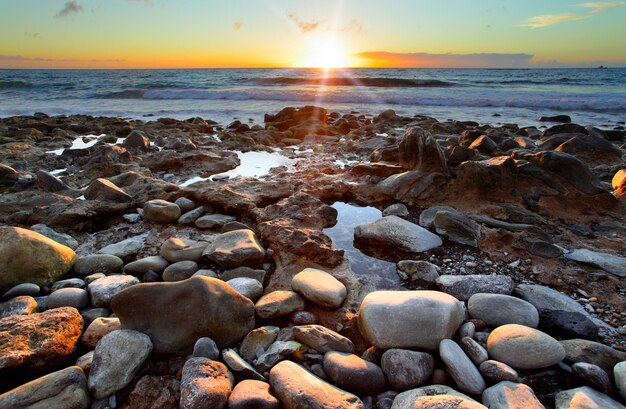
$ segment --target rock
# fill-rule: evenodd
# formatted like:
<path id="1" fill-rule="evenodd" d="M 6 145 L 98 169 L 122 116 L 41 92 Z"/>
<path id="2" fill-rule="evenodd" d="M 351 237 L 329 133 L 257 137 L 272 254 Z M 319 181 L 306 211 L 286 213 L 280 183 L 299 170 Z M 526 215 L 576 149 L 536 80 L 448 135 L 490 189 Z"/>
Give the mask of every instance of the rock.
<path id="1" fill-rule="evenodd" d="M 265 270 L 256 270 L 245 266 L 243 267 L 239 267 L 234 269 L 226 270 L 220 275 L 221 279 L 228 282 L 230 280 L 234 278 L 238 278 L 243 277 L 255 279 L 261 283 L 264 283 L 266 274 Z"/>
<path id="2" fill-rule="evenodd" d="M 417 348 L 435 352 L 442 339 L 451 338 L 465 318 L 465 311 L 464 304 L 453 297 L 442 292 L 421 291 L 378 291 L 368 294 L 363 300 L 360 307 L 358 319 L 358 324 L 360 332 L 369 343 L 380 348 Z M 422 313 L 428 310 L 428 314 Z"/>
<path id="3" fill-rule="evenodd" d="M 434 220 L 436 214 L 440 211 L 457 212 L 457 210 L 451 207 L 447 206 L 432 206 L 421 212 L 419 218 L 419 225 L 427 229 L 432 229 Z"/>
<path id="4" fill-rule="evenodd" d="M 73 307 L 79 310 L 86 308 L 89 304 L 89 294 L 85 289 L 71 288 L 63 288 L 51 293 L 46 300 L 46 309 L 52 309 L 62 307 Z"/>
<path id="5" fill-rule="evenodd" d="M 371 223 L 360 225 L 355 227 L 354 236 L 355 245 L 374 246 L 378 248 L 389 249 L 411 253 L 416 253 L 423 252 L 442 245 L 442 241 L 438 236 L 415 224 L 395 216 L 387 216 Z"/>
<path id="6" fill-rule="evenodd" d="M 467 161 L 463 162 L 456 168 L 457 184 L 461 190 L 466 191 L 474 190 L 482 194 L 493 194 L 496 192 L 508 193 L 516 187 L 518 178 L 518 170 L 514 159 L 509 156 L 497 156 L 485 160 Z"/>
<path id="7" fill-rule="evenodd" d="M 463 337 L 465 338 L 461 338 L 460 345 L 463 350 L 467 356 L 471 359 L 473 363 L 477 366 L 489 358 L 487 350 L 472 338 L 468 337 Z"/>
<path id="8" fill-rule="evenodd" d="M 429 262 L 420 260 L 402 260 L 397 263 L 397 273 L 402 280 L 408 280 L 413 281 L 420 285 L 434 286 L 436 280 L 439 276 L 439 267 Z"/>
<path id="9" fill-rule="evenodd" d="M 58 243 L 68 247 L 74 250 L 79 246 L 78 242 L 71 236 L 67 234 L 58 232 L 55 230 L 44 224 L 36 224 L 32 226 L 31 225 L 30 230 L 34 231 L 44 236 L 45 236 Z"/>
<path id="10" fill-rule="evenodd" d="M 457 212 L 452 212 L 441 210 L 436 213 L 433 222 L 437 233 L 445 237 L 450 241 L 475 247 L 478 247 L 478 241 L 481 236 L 481 228 L 479 224 Z"/>
<path id="11" fill-rule="evenodd" d="M 28 282 L 43 286 L 50 285 L 59 279 L 70 270 L 75 257 L 74 251 L 70 248 L 62 245 L 36 232 L 18 227 L 0 227 L 0 236 L 2 240 L 0 244 L 0 292 L 18 284 Z"/>
<path id="12" fill-rule="evenodd" d="M 464 323 L 463 323 L 457 332 L 457 338 L 462 340 L 465 336 L 466 337 L 474 338 L 476 331 L 476 326 L 474 322 L 468 321 Z"/>
<path id="13" fill-rule="evenodd" d="M 420 127 L 412 127 L 407 129 L 399 145 L 399 161 L 401 166 L 406 170 L 419 170 L 427 172 L 438 172 L 443 173 L 447 172 L 447 164 L 443 152 L 435 139 L 431 134 Z"/>
<path id="14" fill-rule="evenodd" d="M 383 353 L 381 360 L 382 370 L 386 376 L 389 383 L 394 389 L 401 390 L 405 390 L 412 389 L 425 384 L 430 380 L 434 370 L 434 358 L 428 353 L 399 349 L 389 349 Z"/>
<path id="15" fill-rule="evenodd" d="M 528 327 L 516 324 L 508 324 L 496 328 L 489 336 L 487 343 L 487 348 L 491 357 L 518 369 L 535 369 L 547 367 L 558 363 L 565 358 L 565 350 L 558 341 L 546 334 L 538 330 Z"/>
<path id="16" fill-rule="evenodd" d="M 265 378 L 260 374 L 249 364 L 232 349 L 228 348 L 222 351 L 222 360 L 231 371 L 237 376 L 241 378 L 247 379 L 251 379 L 261 381 L 265 381 Z"/>
<path id="17" fill-rule="evenodd" d="M 14 185 L 20 178 L 20 174 L 16 170 L 11 167 L 4 164 L 0 163 L 0 186 L 10 187 Z"/>
<path id="18" fill-rule="evenodd" d="M 293 328 L 295 339 L 300 342 L 312 348 L 321 353 L 325 353 L 330 351 L 334 351 L 352 353 L 354 350 L 354 345 L 351 340 L 327 328 L 320 325 L 313 324 L 313 325 L 296 326 Z"/>
<path id="19" fill-rule="evenodd" d="M 542 151 L 525 158 L 535 164 L 544 170 L 560 177 L 577 190 L 591 196 L 607 192 L 585 164 L 575 157 L 566 153 L 553 151 Z"/>
<path id="20" fill-rule="evenodd" d="M 162 275 L 163 281 L 172 282 L 184 280 L 192 276 L 198 269 L 198 265 L 196 262 L 187 260 L 174 263 L 165 268 Z"/>
<path id="21" fill-rule="evenodd" d="M 248 362 L 252 363 L 257 356 L 259 351 L 262 352 L 268 349 L 270 345 L 275 342 L 278 335 L 279 329 L 278 327 L 270 326 L 265 326 L 253 330 L 246 335 L 241 344 L 239 350 L 240 355 Z"/>
<path id="22" fill-rule="evenodd" d="M 536 328 L 539 322 L 539 315 L 537 309 L 530 303 L 515 297 L 503 294 L 497 294 L 477 293 L 470 297 L 468 303 L 468 310 L 471 317 L 484 321 L 488 327 L 493 328 L 506 324 L 518 324 Z"/>
<path id="23" fill-rule="evenodd" d="M 576 249 L 564 253 L 564 256 L 569 259 L 579 262 L 592 265 L 600 268 L 619 277 L 626 277 L 626 257 L 623 257 L 607 253 L 593 251 L 586 249 Z"/>
<path id="24" fill-rule="evenodd" d="M 482 135 L 477 138 L 469 145 L 469 149 L 477 150 L 482 153 L 487 155 L 491 155 L 497 148 L 497 144 L 490 138 L 486 135 Z"/>
<path id="25" fill-rule="evenodd" d="M 45 408 L 45 407 L 57 409 L 85 409 L 89 408 L 90 402 L 90 398 L 87 388 L 85 376 L 82 370 L 79 367 L 71 366 L 64 369 L 51 373 L 27 383 L 5 393 L 0 395 L 0 408 Z"/>
<path id="26" fill-rule="evenodd" d="M 303 310 L 305 306 L 305 301 L 303 297 L 292 291 L 286 291 L 281 290 L 277 291 L 274 291 L 265 295 L 258 300 L 255 306 L 256 314 L 260 317 L 265 319 L 283 316 L 299 310 Z"/>
<path id="27" fill-rule="evenodd" d="M 393 402 L 392 409 L 412 409 L 417 399 L 429 396 L 456 396 L 470 401 L 474 401 L 467 396 L 447 386 L 434 384 L 436 385 L 431 385 L 412 389 L 401 393 L 396 396 Z"/>
<path id="28" fill-rule="evenodd" d="M 145 237 L 145 233 L 137 236 L 131 237 L 117 243 L 111 244 L 101 249 L 97 252 L 103 254 L 108 254 L 116 256 L 124 260 L 128 260 L 131 258 L 136 256 L 143 247 Z"/>
<path id="29" fill-rule="evenodd" d="M 614 193 L 617 197 L 622 197 L 622 198 L 626 196 L 626 169 L 620 169 L 613 177 L 611 182 Z"/>
<path id="30" fill-rule="evenodd" d="M 244 265 L 248 266 L 257 264 L 263 261 L 265 257 L 265 250 L 261 245 L 255 233 L 250 230 L 238 230 L 220 234 L 202 253 L 202 257 L 215 263 L 224 268 L 234 268 Z"/>
<path id="31" fill-rule="evenodd" d="M 556 394 L 555 401 L 555 409 L 584 409 L 588 408 L 593 409 L 624 409 L 623 405 L 606 395 L 586 386 L 573 389 L 561 391 Z"/>
<path id="32" fill-rule="evenodd" d="M 118 330 L 105 335 L 96 345 L 88 381 L 89 390 L 96 399 L 102 399 L 120 390 L 130 383 L 149 357 L 152 351 L 152 343 L 147 335 L 136 331 L 128 330 Z"/>
<path id="33" fill-rule="evenodd" d="M 328 273 L 323 271 L 311 268 L 306 268 L 294 276 L 291 282 L 292 289 L 300 294 L 310 301 L 320 306 L 332 309 L 337 309 L 343 302 L 346 296 L 347 292 L 345 285 Z"/>
<path id="34" fill-rule="evenodd" d="M 587 385 L 598 391 L 606 394 L 610 393 L 612 388 L 610 379 L 607 373 L 601 368 L 599 366 L 583 362 L 578 362 L 571 367 L 574 374 Z"/>
<path id="35" fill-rule="evenodd" d="M 86 329 L 81 338 L 82 344 L 91 349 L 95 349 L 98 342 L 106 335 L 114 331 L 121 329 L 121 324 L 119 319 L 115 317 L 108 318 L 106 317 L 100 317 L 93 320 Z"/>
<path id="36" fill-rule="evenodd" d="M 184 224 L 186 225 L 193 224 L 204 214 L 205 210 L 206 209 L 202 206 L 201 206 L 182 214 L 178 220 L 179 225 L 180 224 Z"/>
<path id="37" fill-rule="evenodd" d="M 443 291 L 463 301 L 469 300 L 473 295 L 478 293 L 501 294 L 511 294 L 516 285 L 509 276 L 496 274 L 486 275 L 471 274 L 459 276 L 453 275 L 442 275 L 436 281 L 439 288 Z"/>
<path id="38" fill-rule="evenodd" d="M 615 384 L 618 392 L 622 399 L 626 400 L 626 361 L 623 361 L 616 364 L 614 368 L 614 372 Z"/>
<path id="39" fill-rule="evenodd" d="M 55 176 L 49 173 L 42 170 L 40 170 L 35 173 L 36 179 L 36 183 L 38 187 L 47 192 L 57 192 L 62 191 L 68 189 L 68 187 L 62 180 Z"/>
<path id="40" fill-rule="evenodd" d="M 105 318 L 109 316 L 110 312 L 107 308 L 91 308 L 80 313 L 83 317 L 84 324 L 84 328 L 88 328 L 93 321 L 98 318 Z"/>
<path id="41" fill-rule="evenodd" d="M 236 217 L 226 215 L 218 214 L 210 214 L 198 218 L 195 222 L 196 227 L 203 229 L 220 229 L 229 222 L 236 221 Z"/>
<path id="42" fill-rule="evenodd" d="M 507 365 L 501 362 L 493 360 L 486 360 L 479 365 L 479 370 L 481 374 L 485 379 L 491 383 L 495 383 L 503 381 L 519 382 L 520 380 L 518 373 L 514 369 Z"/>
<path id="43" fill-rule="evenodd" d="M 0 370 L 10 368 L 26 369 L 35 371 L 45 369 L 53 368 L 64 363 L 69 356 L 75 349 L 82 331 L 83 319 L 75 308 L 69 307 L 62 307 L 36 314 L 10 316 L 0 320 Z"/>
<path id="44" fill-rule="evenodd" d="M 151 221 L 159 223 L 176 223 L 181 216 L 181 210 L 176 204 L 160 199 L 154 199 L 156 200 L 151 200 L 145 203 L 143 209 L 143 213 L 144 217 Z"/>
<path id="45" fill-rule="evenodd" d="M 180 409 L 203 409 L 207 408 L 218 409 L 222 409 L 226 408 L 228 398 L 232 390 L 233 380 L 224 364 L 204 358 L 191 358 L 185 364 L 183 368 L 181 383 L 181 388 Z"/>
<path id="46" fill-rule="evenodd" d="M 191 352 L 197 339 L 206 336 L 211 337 L 221 349 L 238 341 L 254 327 L 254 310 L 252 302 L 235 291 L 225 283 L 217 279 L 197 276 L 183 281 L 171 283 L 152 283 L 133 286 L 118 294 L 111 303 L 111 307 L 120 319 L 123 328 L 136 330 L 148 334 L 153 341 L 155 354 L 187 354 Z M 190 310 L 203 319 L 189 319 Z"/>
<path id="47" fill-rule="evenodd" d="M 0 304 L 0 319 L 11 316 L 18 315 L 27 315 L 35 312 L 38 306 L 36 301 L 33 297 L 29 296 L 18 296 Z"/>
<path id="48" fill-rule="evenodd" d="M 270 385 L 285 409 L 323 409 L 327 408 L 342 409 L 356 408 L 360 409 L 364 409 L 364 405 L 356 396 L 343 391 L 318 378 L 299 365 L 290 361 L 283 361 L 273 367 L 270 373 Z"/>
<path id="49" fill-rule="evenodd" d="M 23 283 L 15 286 L 10 289 L 3 294 L 2 299 L 7 300 L 20 296 L 36 296 L 40 293 L 41 289 L 37 284 L 29 283 Z"/>
<path id="50" fill-rule="evenodd" d="M 84 197 L 88 200 L 99 200 L 117 202 L 132 202 L 132 197 L 125 192 L 120 188 L 108 180 L 103 178 L 97 178 L 91 182 L 84 192 Z"/>
<path id="51" fill-rule="evenodd" d="M 427 199 L 431 198 L 437 194 L 439 189 L 448 181 L 449 177 L 441 173 L 436 173 L 426 172 L 419 170 L 414 170 L 392 175 L 388 177 L 377 185 L 373 193 L 377 196 L 409 203 L 414 203 L 422 199 Z"/>
<path id="52" fill-rule="evenodd" d="M 124 264 L 123 260 L 119 257 L 111 254 L 92 254 L 94 255 L 79 256 L 76 261 L 73 268 L 74 273 L 82 277 L 98 273 L 102 273 L 106 275 L 118 274 L 121 271 Z"/>
<path id="53" fill-rule="evenodd" d="M 555 115 L 553 116 L 540 116 L 538 120 L 540 122 L 552 122 L 567 123 L 571 123 L 571 117 L 567 115 Z"/>
<path id="54" fill-rule="evenodd" d="M 195 342 L 192 355 L 195 357 L 200 357 L 207 358 L 213 360 L 218 360 L 220 353 L 219 349 L 216 344 L 211 338 L 207 337 L 201 337 Z"/>
<path id="55" fill-rule="evenodd" d="M 150 271 L 157 273 L 162 273 L 163 271 L 169 264 L 168 260 L 160 256 L 150 256 L 132 262 L 125 265 L 123 270 L 125 274 L 128 274 L 137 276 L 141 276 Z"/>
<path id="56" fill-rule="evenodd" d="M 125 289 L 134 285 L 139 284 L 139 280 L 135 277 L 127 275 L 114 275 L 110 276 L 104 277 L 93 282 L 88 285 L 88 291 L 90 295 L 92 305 L 96 307 L 108 307 L 113 297 Z"/>
<path id="57" fill-rule="evenodd" d="M 84 280 L 77 278 L 68 279 L 60 280 L 54 283 L 51 288 L 51 293 L 61 289 L 68 288 L 77 288 L 82 289 L 86 288 L 86 284 Z"/>
<path id="58" fill-rule="evenodd" d="M 268 383 L 254 380 L 243 380 L 236 385 L 228 399 L 228 409 L 279 409 L 280 405 L 279 401 L 273 396 L 271 395 L 269 390 L 270 386 Z"/>
<path id="59" fill-rule="evenodd" d="M 516 287 L 515 294 L 524 300 L 535 306 L 539 314 L 540 327 L 548 332 L 570 337 L 580 337 L 592 339 L 596 338 L 598 332 L 598 328 L 591 318 L 588 312 L 579 304 L 569 297 L 557 291 L 545 286 L 537 285 L 521 284 Z"/>
<path id="60" fill-rule="evenodd" d="M 179 197 L 173 202 L 177 205 L 178 205 L 182 212 L 185 213 L 189 212 L 195 208 L 196 208 L 196 203 L 192 200 L 188 198 L 184 197 Z"/>
<path id="61" fill-rule="evenodd" d="M 178 409 L 180 398 L 180 381 L 171 376 L 158 376 L 146 375 L 141 378 L 128 397 L 127 404 L 121 407 L 124 409 Z"/>
<path id="62" fill-rule="evenodd" d="M 188 260 L 199 262 L 202 256 L 203 251 L 207 248 L 208 243 L 204 242 L 172 237 L 171 237 L 161 245 L 159 254 L 168 261 L 173 262 Z"/>
<path id="63" fill-rule="evenodd" d="M 253 302 L 257 300 L 262 296 L 263 292 L 263 286 L 258 280 L 251 278 L 243 277 L 239 277 L 227 281 L 226 283 L 232 287 L 236 291 L 246 297 L 252 300 Z"/>
<path id="64" fill-rule="evenodd" d="M 379 393 L 383 391 L 385 387 L 385 376 L 381 368 L 373 363 L 364 360 L 353 354 L 334 351 L 330 351 L 325 354 L 323 363 L 325 372 L 338 387 L 356 394 L 366 396 L 371 396 Z"/>
<path id="65" fill-rule="evenodd" d="M 411 409 L 438 409 L 442 408 L 467 409 L 487 409 L 486 407 L 472 400 L 469 400 L 458 396 L 448 395 L 437 395 L 433 396 L 425 396 L 417 398 L 414 403 Z"/>
<path id="66" fill-rule="evenodd" d="M 409 211 L 405 204 L 400 203 L 396 203 L 396 204 L 391 205 L 384 209 L 382 213 L 382 217 L 393 215 L 400 217 L 405 217 L 409 215 Z"/>
<path id="67" fill-rule="evenodd" d="M 626 360 L 626 353 L 597 342 L 583 339 L 573 339 L 560 341 L 566 353 L 566 360 L 573 362 L 587 362 L 598 366 L 610 375 L 615 365 L 621 361 Z"/>
<path id="68" fill-rule="evenodd" d="M 480 373 L 476 367 L 455 341 L 445 339 L 440 342 L 439 353 L 446 366 L 448 372 L 452 377 L 458 386 L 460 390 L 472 394 L 481 394 L 486 386 L 484 381 Z"/>
<path id="69" fill-rule="evenodd" d="M 191 276 L 205 276 L 211 278 L 219 278 L 217 273 L 215 271 L 207 269 L 201 269 L 197 271 Z"/>
<path id="70" fill-rule="evenodd" d="M 150 142 L 145 132 L 138 130 L 132 130 L 126 137 L 122 145 L 127 148 L 139 148 L 143 150 L 148 150 Z"/>
<path id="71" fill-rule="evenodd" d="M 495 409 L 499 408 L 506 409 L 544 409 L 544 407 L 535 395 L 532 389 L 525 384 L 503 381 L 485 390 L 482 395 L 482 401 L 487 407 Z"/>
<path id="72" fill-rule="evenodd" d="M 297 352 L 302 348 L 302 344 L 294 341 L 282 341 L 278 340 L 270 345 L 270 347 L 265 351 L 258 355 L 258 358 L 254 361 L 254 365 L 257 370 L 263 373 L 267 372 L 279 362 Z"/>
<path id="73" fill-rule="evenodd" d="M 86 376 L 88 375 L 92 364 L 94 351 L 93 350 L 78 358 L 75 365 L 81 368 Z"/>

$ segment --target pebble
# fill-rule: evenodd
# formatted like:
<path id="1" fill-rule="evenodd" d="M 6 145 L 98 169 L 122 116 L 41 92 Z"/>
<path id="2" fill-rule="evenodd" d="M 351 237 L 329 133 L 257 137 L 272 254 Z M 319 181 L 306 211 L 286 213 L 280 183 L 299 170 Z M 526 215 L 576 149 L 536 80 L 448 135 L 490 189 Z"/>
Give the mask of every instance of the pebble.
<path id="1" fill-rule="evenodd" d="M 460 345 L 463 350 L 476 366 L 478 366 L 483 362 L 489 359 L 488 353 L 486 349 L 484 348 L 473 339 L 469 337 L 461 338 Z"/>
<path id="2" fill-rule="evenodd" d="M 314 324 L 312 325 L 297 326 L 293 328 L 295 339 L 312 348 L 321 353 L 325 353 L 331 351 L 335 351 L 353 353 L 354 349 L 354 345 L 351 340 L 321 325 Z"/>
<path id="3" fill-rule="evenodd" d="M 176 223 L 181 215 L 181 210 L 179 206 L 174 203 L 159 199 L 151 200 L 144 203 L 143 214 L 145 218 L 151 221 L 159 223 Z"/>
<path id="4" fill-rule="evenodd" d="M 503 381 L 519 382 L 520 379 L 518 373 L 514 369 L 507 365 L 501 362 L 493 360 L 486 360 L 480 364 L 479 369 L 480 372 L 485 379 L 491 383 L 495 383 Z"/>
<path id="5" fill-rule="evenodd" d="M 198 265 L 196 262 L 189 260 L 185 260 L 171 264 L 165 268 L 162 275 L 163 281 L 170 282 L 181 281 L 191 277 L 194 273 L 198 271 Z"/>
<path id="6" fill-rule="evenodd" d="M 538 330 L 528 327 L 516 324 L 508 324 L 496 328 L 489 336 L 487 343 L 487 348 L 490 356 L 494 359 L 498 360 L 518 369 L 535 369 L 547 367 L 558 363 L 565 358 L 565 350 L 558 341 L 546 334 Z"/>
<path id="7" fill-rule="evenodd" d="M 46 301 L 46 309 L 50 309 L 62 307 L 73 307 L 79 310 L 86 308 L 89 304 L 89 294 L 85 289 L 77 288 L 62 288 L 50 294 Z"/>
<path id="8" fill-rule="evenodd" d="M 234 278 L 225 282 L 229 285 L 236 291 L 253 301 L 257 301 L 263 294 L 263 285 L 257 280 L 252 278 L 242 277 Z"/>
<path id="9" fill-rule="evenodd" d="M 373 363 L 364 360 L 353 354 L 334 351 L 329 351 L 324 355 L 323 364 L 324 371 L 335 384 L 340 388 L 359 395 L 370 395 L 379 393 L 383 391 L 385 387 L 385 376 L 381 368 Z"/>
<path id="10" fill-rule="evenodd" d="M 481 394 L 486 387 L 486 385 L 480 373 L 476 367 L 455 341 L 445 339 L 440 342 L 439 355 L 444 362 L 448 371 L 458 386 L 460 390 L 472 394 Z"/>
<path id="11" fill-rule="evenodd" d="M 316 269 L 306 268 L 294 276 L 291 282 L 292 289 L 302 295 L 308 300 L 320 306 L 331 309 L 337 309 L 343 302 L 346 296 L 347 292 L 345 285 L 327 272 Z"/>
<path id="12" fill-rule="evenodd" d="M 20 296 L 36 296 L 40 293 L 41 289 L 37 284 L 31 283 L 23 283 L 15 286 L 10 289 L 3 294 L 2 300 L 8 300 Z"/>
<path id="13" fill-rule="evenodd" d="M 255 305 L 256 314 L 260 317 L 266 319 L 280 317 L 305 308 L 305 301 L 303 297 L 295 292 L 291 291 L 278 290 L 269 293 L 260 298 Z"/>
<path id="14" fill-rule="evenodd" d="M 403 390 L 412 389 L 423 385 L 431 378 L 434 368 L 434 359 L 429 353 L 399 349 L 389 349 L 383 353 L 381 360 L 381 367 L 389 383 L 394 389 Z"/>
<path id="15" fill-rule="evenodd" d="M 194 346 L 192 356 L 195 357 L 202 357 L 207 358 L 213 360 L 218 360 L 220 352 L 215 342 L 209 337 L 200 337 L 196 342 Z"/>

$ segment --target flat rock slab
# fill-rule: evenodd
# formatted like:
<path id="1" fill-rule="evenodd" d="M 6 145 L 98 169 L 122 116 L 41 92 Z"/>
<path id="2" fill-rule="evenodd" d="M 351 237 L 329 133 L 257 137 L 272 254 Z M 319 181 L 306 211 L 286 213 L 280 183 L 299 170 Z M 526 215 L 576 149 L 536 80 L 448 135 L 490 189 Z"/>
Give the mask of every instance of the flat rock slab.
<path id="1" fill-rule="evenodd" d="M 148 334 L 153 342 L 155 353 L 174 354 L 190 354 L 197 339 L 208 336 L 215 341 L 221 349 L 238 341 L 254 328 L 254 306 L 250 300 L 237 292 L 221 280 L 202 276 L 197 276 L 180 282 L 164 283 L 144 283 L 133 286 L 119 293 L 112 301 L 111 307 L 120 319 L 123 328 L 136 330 Z"/>
<path id="2" fill-rule="evenodd" d="M 620 277 L 626 277 L 626 257 L 622 257 L 608 253 L 598 252 L 586 249 L 577 249 L 564 253 L 564 256 L 569 259 L 579 262 L 589 264 L 600 268 L 610 273 Z"/>
<path id="3" fill-rule="evenodd" d="M 392 215 L 380 219 L 371 223 L 360 225 L 355 227 L 354 236 L 355 244 L 360 244 L 366 246 L 371 246 L 411 253 L 416 253 L 423 252 L 442 245 L 441 238 L 420 226 L 405 220 L 397 216 Z"/>
<path id="4" fill-rule="evenodd" d="M 489 353 L 492 358 L 505 363 L 516 369 L 535 369 L 547 367 L 558 363 L 565 358 L 565 350 L 558 341 L 546 334 L 538 330 L 525 326 L 514 324 L 508 324 L 499 327 L 492 331 L 487 340 L 487 346 Z"/>
<path id="5" fill-rule="evenodd" d="M 220 234 L 203 252 L 202 257 L 214 262 L 224 268 L 234 268 L 242 266 L 250 266 L 262 262 L 265 256 L 265 250 L 261 245 L 255 233 L 248 229 L 242 229 Z"/>

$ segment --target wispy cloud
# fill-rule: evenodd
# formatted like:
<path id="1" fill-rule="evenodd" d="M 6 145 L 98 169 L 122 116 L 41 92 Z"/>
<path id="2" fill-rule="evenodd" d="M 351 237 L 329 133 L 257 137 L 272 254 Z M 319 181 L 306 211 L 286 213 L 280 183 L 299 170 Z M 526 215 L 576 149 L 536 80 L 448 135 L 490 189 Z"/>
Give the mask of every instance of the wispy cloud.
<path id="1" fill-rule="evenodd" d="M 442 54 L 420 53 L 395 53 L 383 51 L 372 51 L 359 53 L 354 55 L 355 58 L 362 61 L 365 65 L 375 67 L 412 68 L 521 68 L 530 66 L 532 60 L 534 56 L 531 54 L 512 54 L 490 53 L 464 54 Z"/>
<path id="2" fill-rule="evenodd" d="M 587 11 L 577 12 L 567 12 L 534 16 L 527 19 L 521 26 L 532 28 L 541 28 L 568 21 L 584 20 L 612 8 L 622 7 L 626 6 L 626 1 L 618 1 L 616 2 L 587 2 L 576 5 L 578 7 L 587 9 Z"/>
<path id="3" fill-rule="evenodd" d="M 0 54 L 0 61 L 14 61 L 12 62 L 21 61 L 48 62 L 79 62 L 83 61 L 94 62 L 125 62 L 125 59 L 90 59 L 86 60 L 78 59 L 56 58 L 32 57 L 27 57 L 20 55 L 4 55 Z"/>
<path id="4" fill-rule="evenodd" d="M 233 25 L 233 29 L 234 31 L 238 31 L 242 28 L 243 24 L 243 20 L 242 22 L 241 20 L 236 22 Z"/>
<path id="5" fill-rule="evenodd" d="M 56 17 L 59 18 L 66 17 L 72 14 L 75 14 L 83 11 L 83 7 L 79 4 L 77 0 L 66 1 L 64 8 L 56 14 Z"/>
<path id="6" fill-rule="evenodd" d="M 293 13 L 287 15 L 287 17 L 294 22 L 302 33 L 308 33 L 314 31 L 319 28 L 320 24 L 320 22 L 315 20 L 309 21 L 311 22 L 306 22 L 301 20 Z"/>
<path id="7" fill-rule="evenodd" d="M 354 19 L 344 26 L 337 29 L 338 32 L 353 32 L 360 33 L 364 31 L 364 28 L 362 24 L 359 20 L 355 19 Z"/>

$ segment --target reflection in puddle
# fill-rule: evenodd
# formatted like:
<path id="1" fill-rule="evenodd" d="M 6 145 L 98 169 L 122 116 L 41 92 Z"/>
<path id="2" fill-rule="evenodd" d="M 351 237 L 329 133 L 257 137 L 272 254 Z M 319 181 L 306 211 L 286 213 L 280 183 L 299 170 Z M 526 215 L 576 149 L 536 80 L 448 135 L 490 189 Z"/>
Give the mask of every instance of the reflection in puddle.
<path id="1" fill-rule="evenodd" d="M 334 248 L 343 249 L 351 269 L 362 284 L 373 289 L 396 289 L 401 288 L 400 280 L 396 272 L 396 264 L 391 262 L 377 259 L 366 255 L 354 247 L 354 228 L 358 225 L 378 220 L 382 217 L 381 211 L 373 207 L 361 207 L 341 202 L 336 202 L 331 206 L 338 211 L 337 224 L 331 228 L 324 229 L 324 233 L 328 235 L 332 240 Z"/>
<path id="2" fill-rule="evenodd" d="M 296 163 L 300 160 L 288 158 L 278 153 L 273 153 L 262 151 L 252 151 L 244 153 L 239 151 L 235 151 L 240 161 L 240 165 L 229 171 L 206 178 L 199 177 L 195 177 L 184 182 L 179 186 L 188 186 L 194 183 L 211 179 L 215 180 L 238 177 L 238 176 L 260 178 L 268 174 L 271 169 L 283 166 L 287 167 L 287 172 L 292 172 Z"/>

